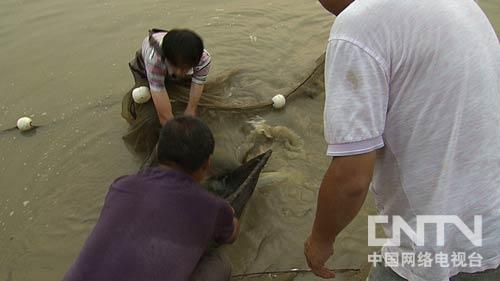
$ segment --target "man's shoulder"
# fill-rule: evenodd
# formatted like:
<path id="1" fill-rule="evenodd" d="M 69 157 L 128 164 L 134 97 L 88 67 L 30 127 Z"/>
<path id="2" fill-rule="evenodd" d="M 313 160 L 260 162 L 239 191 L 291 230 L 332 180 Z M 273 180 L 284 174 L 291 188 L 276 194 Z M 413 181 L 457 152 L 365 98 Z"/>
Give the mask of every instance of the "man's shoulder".
<path id="1" fill-rule="evenodd" d="M 195 189 L 201 200 L 203 200 L 211 202 L 216 206 L 219 207 L 224 204 L 226 203 L 226 201 L 220 197 L 209 191 L 204 187 L 198 184 L 197 183 L 196 189 Z"/>
<path id="2" fill-rule="evenodd" d="M 156 183 L 171 184 L 169 183 L 175 184 L 177 178 L 176 174 L 171 173 L 155 167 L 156 168 L 147 168 L 139 171 L 133 174 L 125 175 L 116 178 L 112 184 L 112 187 L 135 186 L 139 184 L 143 186 L 148 184 L 155 185 Z"/>
<path id="3" fill-rule="evenodd" d="M 180 195 L 185 198 L 189 198 L 197 202 L 205 202 L 214 207 L 219 208 L 228 202 L 209 191 L 207 189 L 187 176 L 175 171 L 165 171 L 158 168 L 150 168 L 131 175 L 125 175 L 118 178 L 111 184 L 111 189 L 125 189 L 141 187 L 141 190 L 151 192 L 155 190 L 163 192 L 167 192 L 173 194 Z M 149 189 L 144 187 L 151 187 L 154 189 Z"/>
<path id="4" fill-rule="evenodd" d="M 201 57 L 199 64 L 195 67 L 195 70 L 200 70 L 202 69 L 211 63 L 211 55 L 205 48 L 204 50 Z"/>
<path id="5" fill-rule="evenodd" d="M 397 2 L 390 0 L 365 0 L 361 1 L 357 0 L 359 1 L 354 1 L 343 11 L 338 15 L 337 19 L 346 20 L 353 19 L 360 20 L 371 19 L 373 18 L 382 21 L 385 19 L 378 16 L 385 15 L 389 15 L 394 13 L 394 9 L 398 9 L 399 4 Z"/>
<path id="6" fill-rule="evenodd" d="M 141 53 L 144 61 L 146 65 L 159 67 L 163 66 L 163 61 L 162 63 L 161 55 L 157 53 L 153 47 L 149 44 L 149 40 L 147 36 L 143 42 L 141 49 Z"/>
<path id="7" fill-rule="evenodd" d="M 200 59 L 205 60 L 209 60 L 211 59 L 211 55 L 209 51 L 205 49 L 203 51 L 202 58 Z"/>
<path id="8" fill-rule="evenodd" d="M 351 4 L 341 13 L 337 16 L 331 30 L 330 39 L 334 39 L 340 37 L 360 37 L 372 34 L 375 32 L 379 34 L 384 31 L 385 27 L 389 22 L 387 21 L 388 17 L 392 17 L 397 5 L 394 5 L 394 1 L 386 0 L 365 0 L 363 1 L 355 1 Z"/>
<path id="9" fill-rule="evenodd" d="M 128 181 L 132 178 L 133 178 L 133 175 L 125 175 L 121 176 L 117 178 L 113 181 L 112 185 L 121 184 Z"/>
<path id="10" fill-rule="evenodd" d="M 132 174 L 128 175 L 124 175 L 119 177 L 114 180 L 110 186 L 110 190 L 117 190 L 128 189 L 128 188 L 137 186 L 140 182 L 140 181 L 137 176 L 137 174 Z"/>

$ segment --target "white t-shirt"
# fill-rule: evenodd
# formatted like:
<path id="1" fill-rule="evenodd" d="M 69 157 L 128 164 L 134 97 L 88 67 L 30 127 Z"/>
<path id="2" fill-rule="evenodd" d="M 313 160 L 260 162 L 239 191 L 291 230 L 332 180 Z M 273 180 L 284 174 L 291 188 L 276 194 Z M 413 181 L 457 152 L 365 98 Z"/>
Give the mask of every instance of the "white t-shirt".
<path id="1" fill-rule="evenodd" d="M 405 266 L 393 267 L 394 272 L 409 280 L 446 280 L 460 272 L 476 272 L 498 267 L 500 263 L 500 45 L 495 33 L 487 18 L 475 2 L 471 0 L 356 0 L 338 16 L 332 28 L 328 45 L 325 71 L 326 97 L 324 117 L 324 126 L 329 156 L 343 156 L 364 153 L 378 149 L 372 189 L 380 215 L 400 215 L 415 231 L 416 215 L 457 215 L 473 231 L 473 215 L 482 215 L 483 233 L 483 247 L 475 247 L 454 225 L 445 226 L 445 247 L 435 246 L 436 228 L 426 226 L 426 246 L 418 247 L 403 234 L 401 247 L 383 247 L 383 253 L 404 253 L 446 253 L 450 261 L 450 267 L 442 267 L 434 262 L 432 268 Z M 466 252 L 467 257 L 475 252 L 482 257 L 481 267 L 452 267 L 451 262 L 452 253 Z M 391 225 L 385 225 L 386 234 L 392 238 Z"/>

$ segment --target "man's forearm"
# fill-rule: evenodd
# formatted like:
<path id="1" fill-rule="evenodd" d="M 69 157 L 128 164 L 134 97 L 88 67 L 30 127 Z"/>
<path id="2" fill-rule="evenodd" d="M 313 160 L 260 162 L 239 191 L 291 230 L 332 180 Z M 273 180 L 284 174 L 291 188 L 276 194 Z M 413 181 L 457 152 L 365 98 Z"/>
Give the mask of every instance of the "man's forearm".
<path id="1" fill-rule="evenodd" d="M 162 126 L 168 121 L 173 118 L 173 115 L 169 97 L 167 92 L 160 92 L 152 91 L 151 94 L 153 101 L 159 120 L 159 121 Z"/>
<path id="2" fill-rule="evenodd" d="M 165 125 L 165 123 L 174 118 L 173 113 L 172 115 L 172 110 L 173 109 L 169 108 L 164 111 L 166 112 L 157 111 L 157 113 L 159 120 L 161 126 Z"/>
<path id="3" fill-rule="evenodd" d="M 238 235 L 239 237 L 240 229 L 240 224 L 237 218 L 233 218 L 233 221 L 234 229 L 233 233 L 229 239 L 227 243 L 230 244 L 237 240 Z"/>
<path id="4" fill-rule="evenodd" d="M 186 112 L 188 112 L 195 113 L 200 100 L 202 95 L 204 86 L 198 84 L 192 83 L 190 91 L 189 101 L 187 106 L 186 108 Z"/>
<path id="5" fill-rule="evenodd" d="M 322 181 L 319 193 L 317 207 L 317 211 L 312 233 L 313 238 L 326 243 L 333 243 L 338 234 L 351 222 L 358 213 L 365 200 L 371 179 L 371 172 L 367 176 L 366 172 L 360 173 L 353 173 L 346 175 L 346 171 L 351 171 L 354 169 L 346 169 L 346 165 L 351 165 L 350 163 L 346 163 L 346 159 L 337 158 L 333 160 Z M 366 170 L 371 170 L 368 166 Z"/>

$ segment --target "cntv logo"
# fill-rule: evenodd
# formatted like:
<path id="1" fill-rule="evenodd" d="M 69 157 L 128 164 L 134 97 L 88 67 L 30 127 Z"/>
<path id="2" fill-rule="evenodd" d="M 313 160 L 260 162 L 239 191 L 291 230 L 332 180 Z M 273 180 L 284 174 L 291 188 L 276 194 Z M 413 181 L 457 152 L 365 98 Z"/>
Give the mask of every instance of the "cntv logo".
<path id="1" fill-rule="evenodd" d="M 389 216 L 377 215 L 377 216 L 368 216 L 368 242 L 369 246 L 400 246 L 401 242 L 401 231 L 403 231 L 416 246 L 425 246 L 425 225 L 436 225 L 436 246 L 444 246 L 445 240 L 445 225 L 451 224 L 458 228 L 461 232 L 475 247 L 482 247 L 482 216 L 478 215 L 474 216 L 474 230 L 471 230 L 458 216 L 444 215 L 426 215 L 416 216 L 416 231 L 400 216 L 392 216 L 392 228 L 393 238 L 376 238 L 376 224 L 389 224 Z"/>

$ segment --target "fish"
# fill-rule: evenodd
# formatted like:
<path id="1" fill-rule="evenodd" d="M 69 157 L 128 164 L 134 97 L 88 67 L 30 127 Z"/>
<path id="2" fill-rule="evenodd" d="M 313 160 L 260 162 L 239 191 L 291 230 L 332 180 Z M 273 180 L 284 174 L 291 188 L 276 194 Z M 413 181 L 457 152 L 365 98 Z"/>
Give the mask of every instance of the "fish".
<path id="1" fill-rule="evenodd" d="M 203 182 L 202 185 L 210 191 L 218 196 L 227 200 L 231 205 L 235 211 L 235 215 L 238 219 L 241 216 L 246 205 L 250 199 L 254 191 L 261 173 L 272 154 L 272 150 L 269 150 L 245 162 L 236 169 L 213 176 Z M 141 170 L 146 168 L 153 167 L 158 165 L 157 154 L 157 145 L 152 153 L 148 156 L 140 168 Z"/>
<path id="2" fill-rule="evenodd" d="M 234 170 L 228 173 L 217 176 L 204 183 L 208 190 L 227 200 L 231 205 L 235 211 L 235 215 L 238 219 L 241 216 L 246 205 L 250 199 L 254 191 L 261 173 L 272 154 L 272 150 L 268 150 L 268 151 L 249 160 Z"/>

